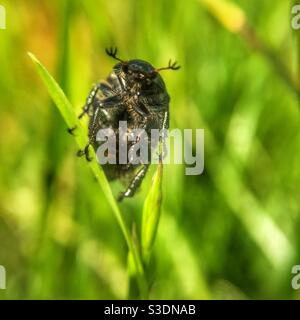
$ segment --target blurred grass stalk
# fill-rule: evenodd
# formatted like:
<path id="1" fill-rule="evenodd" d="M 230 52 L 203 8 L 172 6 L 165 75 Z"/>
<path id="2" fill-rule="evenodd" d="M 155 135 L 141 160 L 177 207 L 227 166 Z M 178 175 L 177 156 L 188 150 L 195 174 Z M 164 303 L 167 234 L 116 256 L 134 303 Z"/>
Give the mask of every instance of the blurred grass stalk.
<path id="1" fill-rule="evenodd" d="M 256 50 L 266 58 L 270 62 L 274 69 L 294 92 L 300 97 L 300 86 L 299 79 L 295 79 L 290 71 L 275 51 L 262 41 L 258 36 L 254 28 L 248 22 L 246 14 L 238 5 L 231 1 L 227 0 L 199 0 L 202 5 L 229 31 L 239 35 L 247 42 L 249 46 Z"/>
<path id="2" fill-rule="evenodd" d="M 128 246 L 129 251 L 133 261 L 139 289 L 139 296 L 143 298 L 147 297 L 147 285 L 142 260 L 138 249 L 132 238 L 127 225 L 117 204 L 113 195 L 109 184 L 103 171 L 96 161 L 95 151 L 91 147 L 90 152 L 93 158 L 91 162 L 88 163 L 96 178 L 108 202 L 109 203 L 122 231 Z M 33 54 L 27 53 L 32 60 L 36 68 L 39 75 L 47 88 L 50 95 L 59 110 L 69 129 L 70 128 L 76 127 L 75 134 L 75 139 L 80 149 L 84 148 L 87 142 L 86 136 L 76 115 L 72 106 L 66 97 L 64 93 L 55 80 Z"/>

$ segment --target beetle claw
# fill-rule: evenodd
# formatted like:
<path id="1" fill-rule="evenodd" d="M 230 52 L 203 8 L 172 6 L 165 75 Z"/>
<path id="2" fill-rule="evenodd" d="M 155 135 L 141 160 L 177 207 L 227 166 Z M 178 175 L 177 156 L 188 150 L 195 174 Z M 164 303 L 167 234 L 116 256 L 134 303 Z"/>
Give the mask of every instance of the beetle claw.
<path id="1" fill-rule="evenodd" d="M 179 64 L 178 66 L 176 60 L 173 64 L 171 59 L 170 58 L 168 65 L 168 67 L 165 67 L 156 69 L 157 72 L 164 70 L 176 70 L 180 69 L 180 68 Z"/>
<path id="2" fill-rule="evenodd" d="M 75 127 L 69 128 L 67 129 L 68 133 L 72 135 L 74 135 L 74 131 L 76 130 L 77 126 L 73 126 Z"/>
<path id="3" fill-rule="evenodd" d="M 107 55 L 121 62 L 123 62 L 123 60 L 121 60 L 121 59 L 117 57 L 117 51 L 118 53 L 117 47 L 112 47 L 108 49 L 106 47 L 105 51 Z"/>
<path id="4" fill-rule="evenodd" d="M 87 144 L 85 148 L 82 150 L 78 150 L 76 155 L 79 157 L 85 156 L 85 157 L 88 162 L 92 161 L 92 159 L 89 155 L 89 149 L 88 149 L 90 144 Z"/>
<path id="5" fill-rule="evenodd" d="M 177 70 L 180 68 L 179 64 L 178 66 L 176 60 L 173 64 L 170 59 L 168 68 L 172 70 Z"/>

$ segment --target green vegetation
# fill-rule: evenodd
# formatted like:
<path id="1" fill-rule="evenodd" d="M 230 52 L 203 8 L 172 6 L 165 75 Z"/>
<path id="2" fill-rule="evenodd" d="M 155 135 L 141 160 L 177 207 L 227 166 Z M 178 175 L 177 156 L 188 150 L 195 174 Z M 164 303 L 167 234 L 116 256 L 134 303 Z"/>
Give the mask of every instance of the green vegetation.
<path id="1" fill-rule="evenodd" d="M 292 266 L 300 263 L 300 130 L 300 123 L 297 40 L 299 34 L 290 27 L 292 1 L 214 0 L 198 0 L 182 1 L 160 0 L 123 1 L 67 0 L 60 1 L 8 0 L 2 1 L 7 13 L 7 30 L 0 30 L 0 127 L 2 131 L 0 154 L 1 163 L 0 172 L 0 264 L 7 269 L 7 290 L 0 290 L 0 299 L 38 298 L 113 299 L 132 297 L 169 298 L 201 298 L 298 299 L 300 292 L 291 288 Z M 75 156 L 77 149 L 85 144 L 86 120 L 79 127 L 74 138 L 66 130 L 77 122 L 75 115 L 79 113 L 92 84 L 107 76 L 115 62 L 105 54 L 104 48 L 117 45 L 123 59 L 141 58 L 158 67 L 166 65 L 170 58 L 177 60 L 182 67 L 179 72 L 167 72 L 163 74 L 171 99 L 171 128 L 205 128 L 205 172 L 199 176 L 185 176 L 185 165 L 152 166 L 138 195 L 117 205 L 113 197 L 124 187 L 118 182 L 108 184 L 100 167 Z M 26 52 L 32 52 L 42 64 L 32 62 Z"/>

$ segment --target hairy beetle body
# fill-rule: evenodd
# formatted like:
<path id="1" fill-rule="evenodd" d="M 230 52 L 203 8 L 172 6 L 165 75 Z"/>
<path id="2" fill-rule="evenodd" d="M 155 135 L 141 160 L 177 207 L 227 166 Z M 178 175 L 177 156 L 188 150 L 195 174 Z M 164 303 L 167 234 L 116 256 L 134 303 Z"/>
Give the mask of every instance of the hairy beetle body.
<path id="1" fill-rule="evenodd" d="M 89 117 L 89 143 L 84 150 L 79 151 L 79 155 L 85 155 L 89 161 L 88 150 L 90 144 L 96 151 L 101 144 L 96 138 L 99 130 L 108 128 L 112 129 L 117 141 L 116 145 L 119 146 L 119 141 L 127 143 L 127 151 L 136 143 L 133 141 L 128 141 L 126 135 L 122 137 L 119 133 L 119 121 L 127 121 L 127 136 L 133 129 L 144 129 L 149 137 L 151 129 L 167 129 L 169 126 L 169 104 L 170 98 L 167 92 L 165 84 L 159 72 L 160 70 L 169 69 L 178 70 L 177 64 L 171 64 L 166 68 L 155 69 L 151 64 L 145 61 L 136 59 L 128 61 L 123 61 L 116 57 L 116 50 L 111 49 L 107 54 L 120 61 L 114 67 L 112 71 L 106 80 L 96 84 L 88 96 L 87 101 L 80 118 L 87 113 Z M 133 196 L 146 174 L 149 164 L 130 164 L 132 163 L 123 164 L 119 163 L 119 152 L 118 147 L 116 149 L 116 164 L 104 164 L 103 168 L 109 180 L 126 177 L 132 178 L 128 188 L 120 195 L 119 200 L 124 198 Z M 150 160 L 152 151 L 149 142 L 148 147 L 149 160 Z"/>

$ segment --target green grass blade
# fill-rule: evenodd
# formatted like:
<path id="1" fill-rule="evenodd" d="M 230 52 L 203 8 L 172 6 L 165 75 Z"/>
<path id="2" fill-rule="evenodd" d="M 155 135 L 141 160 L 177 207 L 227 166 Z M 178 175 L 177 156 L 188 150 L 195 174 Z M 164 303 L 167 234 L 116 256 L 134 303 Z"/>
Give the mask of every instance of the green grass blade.
<path id="1" fill-rule="evenodd" d="M 122 215 L 111 190 L 110 186 L 102 169 L 98 164 L 96 160 L 96 156 L 94 150 L 90 147 L 90 153 L 93 159 L 88 164 L 93 172 L 107 200 L 108 201 L 122 231 L 128 246 L 129 250 L 132 255 L 136 270 L 141 297 L 146 297 L 147 292 L 147 288 L 142 261 L 141 260 L 139 252 L 134 244 L 127 225 Z M 52 99 L 59 110 L 64 120 L 69 128 L 76 127 L 75 139 L 81 150 L 87 143 L 87 138 L 71 104 L 60 87 L 44 66 L 39 61 L 32 53 L 27 53 L 33 61 L 39 75 L 43 81 Z"/>
<path id="2" fill-rule="evenodd" d="M 145 263 L 149 263 L 150 255 L 152 250 L 156 235 L 160 217 L 162 197 L 162 186 L 163 166 L 161 162 L 157 168 L 155 175 L 154 174 L 152 185 L 144 204 L 143 212 L 142 225 L 141 241 L 142 247 L 142 255 Z"/>

